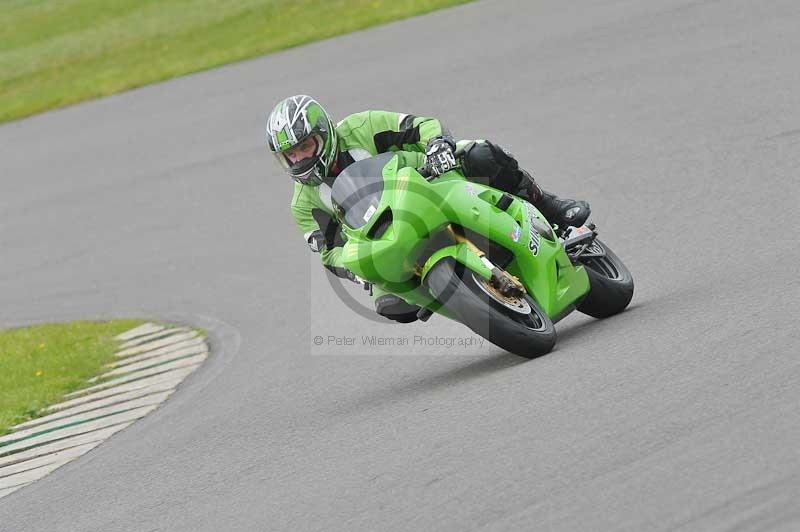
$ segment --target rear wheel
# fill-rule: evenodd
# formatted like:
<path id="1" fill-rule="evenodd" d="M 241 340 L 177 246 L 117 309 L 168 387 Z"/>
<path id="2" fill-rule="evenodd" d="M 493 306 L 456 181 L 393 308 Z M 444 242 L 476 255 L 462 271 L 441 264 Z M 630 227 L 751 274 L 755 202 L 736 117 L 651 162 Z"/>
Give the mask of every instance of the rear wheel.
<path id="1" fill-rule="evenodd" d="M 579 311 L 596 318 L 605 318 L 623 311 L 631 301 L 634 290 L 634 282 L 631 274 L 625 265 L 608 246 L 596 238 L 592 244 L 578 260 L 584 266 L 589 278 L 590 286 L 590 291 L 581 303 L 576 306 Z"/>
<path id="2" fill-rule="evenodd" d="M 425 282 L 432 294 L 447 310 L 452 316 L 478 334 L 498 346 L 512 353 L 528 358 L 532 358 L 548 353 L 556 343 L 556 333 L 552 322 L 531 297 L 526 295 L 522 298 L 510 298 L 498 293 L 491 283 L 452 259 L 444 259 L 435 265 L 427 275 Z"/>

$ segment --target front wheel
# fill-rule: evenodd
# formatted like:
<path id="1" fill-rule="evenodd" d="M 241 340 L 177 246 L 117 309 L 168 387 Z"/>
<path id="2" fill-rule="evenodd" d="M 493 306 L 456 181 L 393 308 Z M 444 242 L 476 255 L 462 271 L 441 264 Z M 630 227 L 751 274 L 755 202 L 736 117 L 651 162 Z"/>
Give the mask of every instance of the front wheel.
<path id="1" fill-rule="evenodd" d="M 581 256 L 577 259 L 584 266 L 589 278 L 590 290 L 581 303 L 577 305 L 577 309 L 581 312 L 596 318 L 605 318 L 623 311 L 631 301 L 634 290 L 633 276 L 624 264 L 608 246 L 596 239 L 586 251 L 585 256 Z"/>
<path id="2" fill-rule="evenodd" d="M 459 321 L 481 336 L 498 346 L 512 353 L 528 358 L 532 358 L 543 355 L 551 351 L 556 341 L 556 332 L 552 322 L 531 297 L 526 295 L 522 298 L 508 298 L 498 293 L 490 283 L 453 259 L 445 259 L 434 265 L 427 275 L 425 281 L 432 295 Z"/>

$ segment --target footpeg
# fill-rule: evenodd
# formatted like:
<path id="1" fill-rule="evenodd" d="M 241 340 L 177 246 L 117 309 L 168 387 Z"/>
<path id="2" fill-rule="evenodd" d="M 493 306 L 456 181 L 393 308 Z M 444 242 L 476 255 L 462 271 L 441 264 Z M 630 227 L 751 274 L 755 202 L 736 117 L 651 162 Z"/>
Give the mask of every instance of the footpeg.
<path id="1" fill-rule="evenodd" d="M 586 226 L 574 227 L 569 227 L 564 240 L 564 246 L 568 249 L 578 244 L 592 241 L 597 235 L 594 224 L 590 224 Z"/>

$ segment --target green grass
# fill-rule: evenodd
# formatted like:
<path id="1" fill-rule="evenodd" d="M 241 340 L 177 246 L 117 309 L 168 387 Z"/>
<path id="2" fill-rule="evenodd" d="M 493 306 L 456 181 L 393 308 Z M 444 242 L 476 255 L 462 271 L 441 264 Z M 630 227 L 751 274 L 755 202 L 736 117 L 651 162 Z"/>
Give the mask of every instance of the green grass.
<path id="1" fill-rule="evenodd" d="M 106 322 L 76 322 L 61 324 L 51 324 L 0 331 L 0 434 L 6 433 L 9 427 L 35 417 L 44 407 L 57 402 L 67 393 L 85 385 L 87 379 L 100 373 L 102 365 L 112 360 L 118 344 L 112 337 L 142 324 L 142 320 L 118 320 Z"/>
<path id="2" fill-rule="evenodd" d="M 100 0 L 0 0 L 0 122 L 12 120 L 52 108 L 107 95 L 153 82 L 320 39 L 466 2 L 471 0 Z M 386 54 L 402 53 L 402 42 Z"/>

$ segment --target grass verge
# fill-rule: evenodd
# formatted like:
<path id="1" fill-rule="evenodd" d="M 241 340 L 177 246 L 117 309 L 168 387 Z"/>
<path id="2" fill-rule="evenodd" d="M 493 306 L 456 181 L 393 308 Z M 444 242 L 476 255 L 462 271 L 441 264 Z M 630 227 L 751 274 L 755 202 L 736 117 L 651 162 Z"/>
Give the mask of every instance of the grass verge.
<path id="1" fill-rule="evenodd" d="M 293 0 L 289 2 L 273 0 L 94 0 L 3 0 L 3 22 L 0 26 L 0 123 L 87 99 L 105 96 L 138 86 L 243 59 L 466 2 L 471 0 Z"/>
<path id="2" fill-rule="evenodd" d="M 114 336 L 140 325 L 142 320 L 118 320 L 105 322 L 93 322 L 83 321 L 60 324 L 50 324 L 0 331 L 0 435 L 5 434 L 11 426 L 35 418 L 43 408 L 60 400 L 64 395 L 86 384 L 87 379 L 100 373 L 102 365 L 111 361 L 118 344 Z"/>

